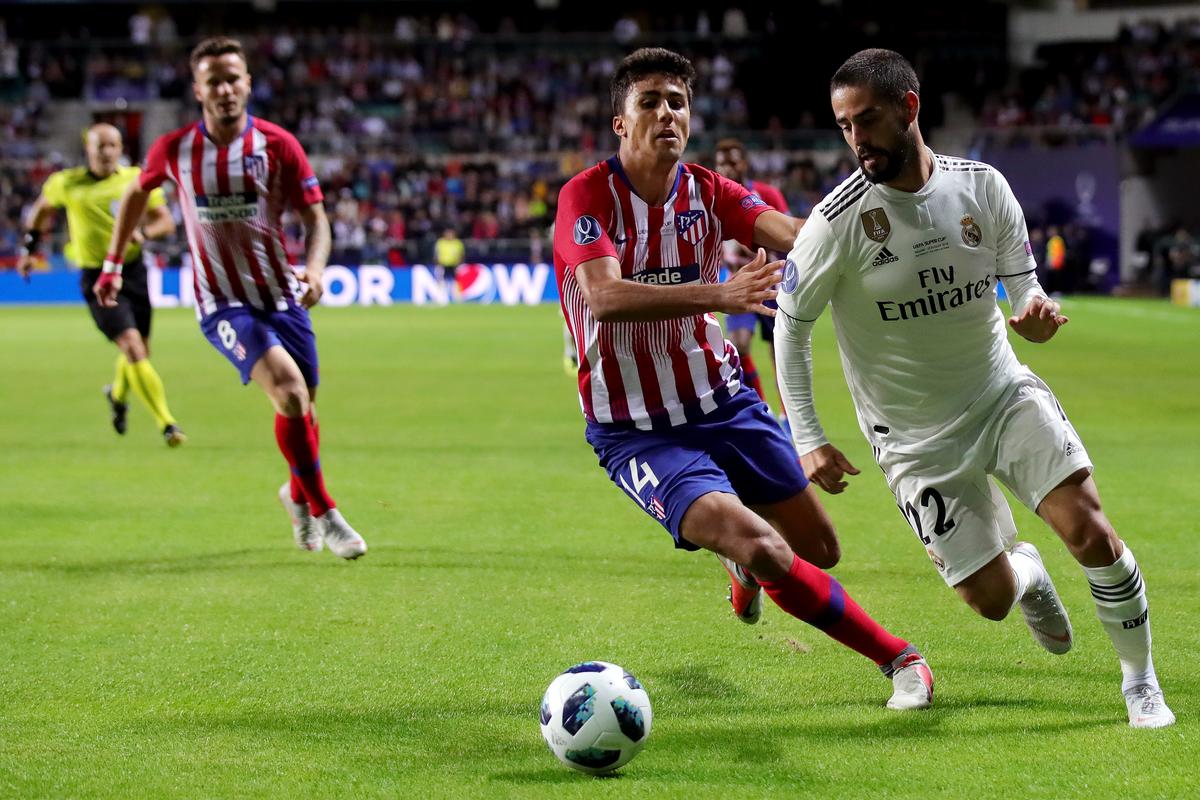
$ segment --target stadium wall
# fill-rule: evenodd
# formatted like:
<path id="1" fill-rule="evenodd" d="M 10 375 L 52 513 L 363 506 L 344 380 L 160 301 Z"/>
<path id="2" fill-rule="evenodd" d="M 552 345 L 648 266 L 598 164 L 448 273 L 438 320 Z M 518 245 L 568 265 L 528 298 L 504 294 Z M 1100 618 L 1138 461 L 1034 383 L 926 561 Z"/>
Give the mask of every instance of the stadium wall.
<path id="1" fill-rule="evenodd" d="M 359 305 L 363 306 L 408 303 L 416 305 L 445 305 L 452 302 L 516 306 L 558 302 L 559 297 L 552 267 L 546 263 L 484 264 L 471 263 L 456 268 L 453 279 L 442 280 L 435 268 L 419 265 L 403 268 L 393 268 L 381 265 L 328 265 L 324 277 L 325 292 L 321 304 L 332 307 Z M 0 305 L 35 305 L 82 304 L 78 272 L 72 269 L 35 273 L 26 283 L 13 271 L 0 271 Z M 194 307 L 191 267 L 161 269 L 153 266 L 148 269 L 148 287 L 153 305 L 158 308 Z"/>

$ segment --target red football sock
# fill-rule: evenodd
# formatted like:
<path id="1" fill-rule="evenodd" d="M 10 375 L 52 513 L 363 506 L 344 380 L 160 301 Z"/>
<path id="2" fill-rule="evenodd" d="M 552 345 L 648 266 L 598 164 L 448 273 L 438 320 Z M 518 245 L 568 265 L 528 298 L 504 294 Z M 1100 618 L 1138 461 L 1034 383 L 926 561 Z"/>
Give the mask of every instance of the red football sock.
<path id="1" fill-rule="evenodd" d="M 821 630 L 831 637 L 882 666 L 889 664 L 909 646 L 906 641 L 892 635 L 876 622 L 846 593 L 836 579 L 809 563 L 796 556 L 787 574 L 775 581 L 758 580 L 764 590 L 781 609 L 793 616 Z"/>
<path id="2" fill-rule="evenodd" d="M 749 353 L 741 355 L 741 359 L 745 383 L 755 390 L 764 403 L 766 399 L 762 383 L 755 364 Z"/>
<path id="3" fill-rule="evenodd" d="M 302 484 L 296 476 L 289 471 L 291 497 L 293 502 L 298 503 L 307 503 Z M 319 431 L 319 424 L 310 411 L 307 418 L 311 421 L 319 453 L 320 436 Z"/>
<path id="4" fill-rule="evenodd" d="M 286 417 L 277 413 L 275 421 L 275 430 L 278 446 L 290 466 L 294 493 L 295 483 L 299 483 L 311 513 L 315 516 L 320 516 L 336 505 L 325 489 L 318 453 L 317 435 L 310 417 Z"/>

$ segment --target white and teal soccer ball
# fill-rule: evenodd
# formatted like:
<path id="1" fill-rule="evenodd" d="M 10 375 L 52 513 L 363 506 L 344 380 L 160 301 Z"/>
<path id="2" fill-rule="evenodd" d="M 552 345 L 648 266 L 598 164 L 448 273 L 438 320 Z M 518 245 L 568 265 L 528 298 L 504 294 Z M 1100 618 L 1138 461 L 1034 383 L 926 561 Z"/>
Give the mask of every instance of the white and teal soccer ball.
<path id="1" fill-rule="evenodd" d="M 592 774 L 602 774 L 616 769 L 627 763 L 641 751 L 651 731 L 652 713 L 648 694 L 635 677 L 621 667 L 607 662 L 591 661 L 575 665 L 555 678 L 546 690 L 540 709 L 541 731 L 551 751 L 565 766 Z"/>

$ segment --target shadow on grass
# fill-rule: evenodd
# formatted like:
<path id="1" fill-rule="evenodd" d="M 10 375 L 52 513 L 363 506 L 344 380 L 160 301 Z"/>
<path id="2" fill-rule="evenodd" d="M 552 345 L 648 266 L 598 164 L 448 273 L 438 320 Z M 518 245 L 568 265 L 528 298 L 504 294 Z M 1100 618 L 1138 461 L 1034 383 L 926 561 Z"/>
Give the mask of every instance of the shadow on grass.
<path id="1" fill-rule="evenodd" d="M 619 781 L 625 776 L 619 771 L 598 775 L 589 775 L 554 763 L 552 757 L 547 750 L 547 756 L 552 760 L 549 766 L 537 769 L 515 770 L 493 773 L 488 776 L 490 781 L 517 784 L 561 785 L 565 784 L 580 785 L 581 781 L 600 781 L 604 782 Z"/>
<path id="2" fill-rule="evenodd" d="M 76 576 L 119 574 L 182 574 L 211 571 L 224 571 L 278 569 L 307 569 L 323 566 L 328 559 L 296 550 L 294 558 L 280 559 L 280 553 L 285 551 L 285 546 L 275 547 L 250 548 L 177 556 L 153 557 L 71 562 L 55 561 L 12 562 L 0 564 L 0 573 L 35 572 Z"/>

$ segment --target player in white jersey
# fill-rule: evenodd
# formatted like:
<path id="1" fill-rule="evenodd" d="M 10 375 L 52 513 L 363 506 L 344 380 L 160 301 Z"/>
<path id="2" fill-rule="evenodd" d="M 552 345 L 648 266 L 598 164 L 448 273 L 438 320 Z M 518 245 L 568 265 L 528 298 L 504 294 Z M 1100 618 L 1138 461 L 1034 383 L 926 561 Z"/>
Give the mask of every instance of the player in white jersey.
<path id="1" fill-rule="evenodd" d="M 1013 305 L 1008 325 L 1031 342 L 1047 342 L 1067 320 L 1038 284 L 1022 211 L 1004 177 L 989 165 L 935 154 L 925 146 L 918 127 L 919 85 L 911 64 L 891 50 L 865 50 L 850 58 L 833 77 L 831 88 L 834 116 L 862 168 L 823 200 L 802 230 L 786 263 L 776 334 L 779 376 L 796 447 L 809 478 L 828 492 L 839 494 L 858 471 L 824 435 L 812 404 L 810 335 L 815 320 L 829 302 L 844 368 L 860 424 L 902 512 L 947 583 L 981 616 L 1000 621 L 1018 604 L 1035 639 L 1051 653 L 1065 653 L 1073 643 L 1070 622 L 1035 547 L 1018 541 L 1010 509 L 989 475 L 1003 483 L 1056 531 L 1086 573 L 1101 621 L 1119 656 L 1130 725 L 1157 728 L 1174 723 L 1154 673 L 1145 587 L 1134 559 L 1105 516 L 1082 442 L 1048 387 L 1017 359 L 1006 337 L 1005 318 L 996 304 L 996 283 L 1002 281 Z"/>

